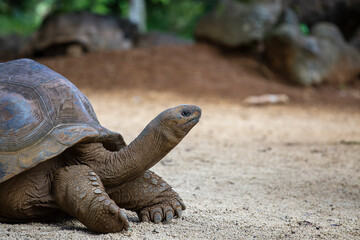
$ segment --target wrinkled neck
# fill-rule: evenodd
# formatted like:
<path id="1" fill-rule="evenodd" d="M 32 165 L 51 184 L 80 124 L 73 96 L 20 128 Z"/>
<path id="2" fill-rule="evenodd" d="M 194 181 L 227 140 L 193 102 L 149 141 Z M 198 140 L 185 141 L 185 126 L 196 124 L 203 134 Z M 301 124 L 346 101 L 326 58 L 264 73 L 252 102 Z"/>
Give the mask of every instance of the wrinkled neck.
<path id="1" fill-rule="evenodd" d="M 164 126 L 161 126 L 155 119 L 149 123 L 136 139 L 127 146 L 116 152 L 108 152 L 106 159 L 106 166 L 100 176 L 105 186 L 117 185 L 138 177 L 158 162 L 171 150 L 179 143 L 181 139 L 178 139 L 171 134 Z"/>

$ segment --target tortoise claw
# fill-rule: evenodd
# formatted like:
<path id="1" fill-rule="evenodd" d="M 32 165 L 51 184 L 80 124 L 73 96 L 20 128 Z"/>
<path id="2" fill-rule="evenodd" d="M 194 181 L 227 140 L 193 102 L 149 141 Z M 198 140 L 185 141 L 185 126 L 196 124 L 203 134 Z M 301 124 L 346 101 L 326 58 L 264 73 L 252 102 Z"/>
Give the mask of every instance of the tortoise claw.
<path id="1" fill-rule="evenodd" d="M 173 212 L 171 211 L 167 211 L 166 214 L 165 218 L 165 222 L 168 222 L 173 219 Z"/>
<path id="2" fill-rule="evenodd" d="M 150 220 L 148 216 L 149 215 L 143 214 L 141 218 L 141 222 L 150 222 Z"/>
<path id="3" fill-rule="evenodd" d="M 162 215 L 158 212 L 155 212 L 153 215 L 153 222 L 156 223 L 160 223 L 162 219 Z"/>
<path id="4" fill-rule="evenodd" d="M 171 201 L 167 201 L 163 203 L 157 204 L 150 207 L 146 207 L 137 212 L 139 213 L 138 214 L 139 218 L 142 222 L 146 222 L 151 221 L 155 223 L 165 222 L 169 222 L 175 217 L 176 217 L 180 218 L 182 215 L 182 211 L 186 209 L 186 208 L 182 200 L 178 199 L 171 199 Z"/>
<path id="5" fill-rule="evenodd" d="M 181 218 L 182 214 L 182 210 L 180 206 L 177 206 L 175 209 L 176 214 L 178 218 Z"/>

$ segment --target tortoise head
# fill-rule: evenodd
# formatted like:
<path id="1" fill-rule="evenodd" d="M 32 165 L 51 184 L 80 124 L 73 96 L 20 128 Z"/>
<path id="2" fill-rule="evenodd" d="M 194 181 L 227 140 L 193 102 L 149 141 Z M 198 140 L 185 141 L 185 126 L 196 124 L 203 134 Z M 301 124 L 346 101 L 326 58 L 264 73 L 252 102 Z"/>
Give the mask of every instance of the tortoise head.
<path id="1" fill-rule="evenodd" d="M 141 175 L 159 161 L 177 145 L 198 122 L 201 116 L 201 110 L 199 107 L 191 105 L 182 105 L 165 110 L 152 120 L 144 129 L 130 144 L 111 154 L 106 154 L 106 156 L 110 156 L 109 165 L 106 166 L 107 175 L 106 179 L 102 180 L 105 185 L 118 185 L 119 183 L 127 181 Z M 99 168 L 100 163 L 92 166 L 93 169 Z M 90 151 L 86 150 L 86 152 L 94 152 Z"/>
<path id="2" fill-rule="evenodd" d="M 177 142 L 178 142 L 198 123 L 200 119 L 201 115 L 201 109 L 194 105 L 181 105 L 176 107 L 168 109 L 161 113 L 155 118 L 158 123 L 163 134 L 167 136 L 167 138 L 172 139 Z"/>

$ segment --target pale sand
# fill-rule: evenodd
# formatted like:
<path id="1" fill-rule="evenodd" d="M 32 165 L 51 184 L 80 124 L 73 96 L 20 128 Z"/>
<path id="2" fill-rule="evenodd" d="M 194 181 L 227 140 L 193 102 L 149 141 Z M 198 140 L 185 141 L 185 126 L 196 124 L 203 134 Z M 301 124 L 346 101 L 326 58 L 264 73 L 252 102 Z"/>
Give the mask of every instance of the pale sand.
<path id="1" fill-rule="evenodd" d="M 142 94 L 138 92 L 116 93 L 97 93 L 86 91 L 102 124 L 112 130 L 121 132 L 127 142 L 131 141 L 151 119 L 164 109 L 183 103 L 198 104 L 203 110 L 203 116 L 200 122 L 180 144 L 153 169 L 174 187 L 182 197 L 187 206 L 182 218 L 173 220 L 170 224 L 139 223 L 135 214 L 129 212 L 130 230 L 126 232 L 100 235 L 90 233 L 77 220 L 64 220 L 50 223 L 8 224 L 0 224 L 0 239 L 207 239 L 360 239 L 360 112 L 327 108 L 304 108 L 292 105 L 261 107 L 243 107 L 239 103 L 219 102 L 207 99 L 190 99 L 172 95 L 155 93 Z"/>

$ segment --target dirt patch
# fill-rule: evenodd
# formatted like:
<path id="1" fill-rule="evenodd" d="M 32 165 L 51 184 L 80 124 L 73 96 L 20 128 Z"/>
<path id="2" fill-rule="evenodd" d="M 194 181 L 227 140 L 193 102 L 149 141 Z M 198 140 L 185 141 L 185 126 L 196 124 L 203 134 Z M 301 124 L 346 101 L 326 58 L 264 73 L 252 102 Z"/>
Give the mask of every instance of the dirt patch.
<path id="1" fill-rule="evenodd" d="M 242 57 L 237 54 L 224 53 L 217 49 L 206 45 L 157 47 L 118 52 L 89 54 L 80 58 L 62 57 L 47 59 L 36 59 L 65 76 L 81 88 L 88 88 L 100 90 L 117 89 L 122 90 L 135 89 L 177 93 L 184 96 L 210 97 L 214 100 L 227 100 L 238 103 L 248 96 L 269 93 L 284 93 L 288 95 L 293 103 L 311 105 L 328 105 L 344 107 L 360 107 L 360 83 L 350 87 L 342 86 L 324 86 L 317 88 L 303 88 L 285 84 L 275 76 L 263 65 L 247 57 Z"/>
<path id="2" fill-rule="evenodd" d="M 190 239 L 357 239 L 360 235 L 360 214 L 359 210 L 360 198 L 359 186 L 360 160 L 360 131 L 359 127 L 360 113 L 346 110 L 338 110 L 323 108 L 288 106 L 276 106 L 259 108 L 243 107 L 237 104 L 217 103 L 170 94 L 155 92 L 125 91 L 100 92 L 87 90 L 86 93 L 92 103 L 101 123 L 110 129 L 121 132 L 127 142 L 131 141 L 154 116 L 164 109 L 183 103 L 195 103 L 203 108 L 203 116 L 200 122 L 176 148 L 152 169 L 159 174 L 179 192 L 188 207 L 181 218 L 166 224 L 139 223 L 136 216 L 129 212 L 130 230 L 122 233 L 99 235 L 91 234 L 77 220 L 65 220 L 47 223 L 9 224 L 0 224 L 0 239 Z"/>

